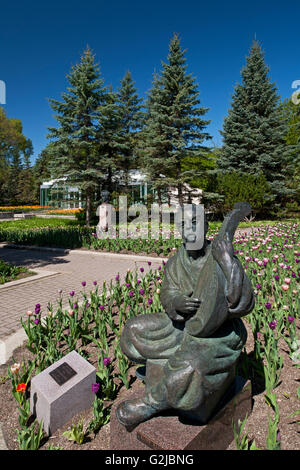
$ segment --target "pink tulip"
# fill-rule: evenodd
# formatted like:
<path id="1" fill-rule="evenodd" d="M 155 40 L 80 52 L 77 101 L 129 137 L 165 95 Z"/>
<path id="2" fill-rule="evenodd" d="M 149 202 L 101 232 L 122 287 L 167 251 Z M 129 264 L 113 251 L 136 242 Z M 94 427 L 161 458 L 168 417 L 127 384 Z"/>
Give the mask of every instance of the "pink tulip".
<path id="1" fill-rule="evenodd" d="M 282 290 L 287 291 L 289 289 L 289 285 L 287 284 L 283 284 L 281 287 Z"/>

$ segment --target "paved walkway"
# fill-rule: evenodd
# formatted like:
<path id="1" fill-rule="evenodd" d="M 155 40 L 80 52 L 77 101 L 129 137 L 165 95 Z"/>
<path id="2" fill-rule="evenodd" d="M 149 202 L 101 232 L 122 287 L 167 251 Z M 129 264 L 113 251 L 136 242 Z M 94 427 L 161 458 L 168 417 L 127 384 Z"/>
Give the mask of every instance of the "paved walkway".
<path id="1" fill-rule="evenodd" d="M 66 309 L 70 297 L 69 292 L 73 289 L 76 294 L 83 290 L 82 281 L 86 282 L 86 292 L 94 288 L 93 281 L 97 281 L 100 287 L 105 280 L 109 283 L 110 279 L 115 279 L 116 274 L 120 272 L 121 280 L 125 275 L 128 269 L 134 269 L 143 266 L 146 272 L 149 268 L 147 261 L 151 257 L 143 257 L 127 255 L 123 255 L 76 250 L 49 250 L 45 251 L 26 249 L 6 248 L 2 246 L 0 250 L 0 259 L 18 265 L 33 269 L 38 268 L 39 273 L 49 274 L 48 278 L 39 275 L 36 280 L 28 278 L 25 282 L 15 282 L 10 285 L 0 287 L 0 343 L 4 343 L 10 337 L 21 329 L 20 318 L 25 318 L 28 310 L 34 311 L 36 303 L 40 303 L 43 314 L 47 312 L 47 305 L 50 300 L 55 308 L 59 295 L 59 290 L 62 289 L 63 305 Z M 162 259 L 151 258 L 152 264 L 158 266 L 162 263 Z"/>

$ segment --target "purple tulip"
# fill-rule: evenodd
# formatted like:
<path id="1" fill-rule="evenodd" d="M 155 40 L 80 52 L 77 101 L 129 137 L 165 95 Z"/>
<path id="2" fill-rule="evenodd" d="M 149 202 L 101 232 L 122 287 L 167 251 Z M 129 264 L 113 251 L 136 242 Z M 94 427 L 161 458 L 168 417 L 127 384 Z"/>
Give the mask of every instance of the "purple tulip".
<path id="1" fill-rule="evenodd" d="M 134 293 L 132 290 L 130 291 L 129 292 L 129 296 L 132 297 L 133 297 Z"/>
<path id="2" fill-rule="evenodd" d="M 148 265 L 151 266 L 152 262 L 151 264 L 151 261 L 148 261 Z"/>
<path id="3" fill-rule="evenodd" d="M 116 281 L 119 281 L 120 278 L 119 273 L 115 278 Z"/>
<path id="4" fill-rule="evenodd" d="M 277 282 L 280 278 L 278 275 L 275 275 L 274 277 Z"/>
<path id="5" fill-rule="evenodd" d="M 95 285 L 97 285 L 97 281 L 93 281 L 93 285 L 97 286 Z"/>
<path id="6" fill-rule="evenodd" d="M 145 291 L 144 289 L 140 289 L 139 292 L 141 295 L 144 295 Z"/>
<path id="7" fill-rule="evenodd" d="M 75 291 L 74 290 L 70 292 L 69 294 L 72 298 L 75 294 Z"/>
<path id="8" fill-rule="evenodd" d="M 105 308 L 105 306 L 103 305 L 99 305 L 99 309 L 102 310 L 106 309 Z"/>
<path id="9" fill-rule="evenodd" d="M 77 309 L 78 307 L 78 306 L 75 302 L 73 305 L 73 309 Z"/>
<path id="10" fill-rule="evenodd" d="M 296 317 L 290 316 L 288 316 L 288 321 L 290 324 L 294 322 L 295 318 Z"/>
<path id="11" fill-rule="evenodd" d="M 103 360 L 103 362 L 104 366 L 108 366 L 110 364 L 111 360 L 112 359 L 108 357 L 104 357 Z"/>
<path id="12" fill-rule="evenodd" d="M 271 330 L 274 330 L 276 327 L 277 322 L 278 321 L 274 320 L 268 323 L 268 324 Z"/>
<path id="13" fill-rule="evenodd" d="M 252 274 L 257 274 L 257 270 L 255 269 L 254 268 L 252 272 L 254 273 Z"/>
<path id="14" fill-rule="evenodd" d="M 92 384 L 92 392 L 96 394 L 98 393 L 100 386 L 100 384 L 96 383 L 94 384 Z"/>
<path id="15" fill-rule="evenodd" d="M 40 321 L 39 318 L 36 318 L 34 321 L 35 324 L 38 325 Z"/>
<path id="16" fill-rule="evenodd" d="M 86 286 L 86 282 L 84 281 L 81 283 L 84 288 Z"/>
<path id="17" fill-rule="evenodd" d="M 126 287 L 130 287 L 132 285 L 130 283 L 126 283 Z"/>
<path id="18" fill-rule="evenodd" d="M 271 309 L 272 305 L 270 302 L 267 302 L 265 305 L 266 309 L 269 309 L 267 310 Z"/>
<path id="19" fill-rule="evenodd" d="M 154 302 L 153 301 L 150 297 L 148 300 L 148 305 L 150 305 Z"/>
<path id="20" fill-rule="evenodd" d="M 259 284 L 260 283 L 256 284 L 256 289 L 259 290 L 261 289 L 261 285 Z"/>
<path id="21" fill-rule="evenodd" d="M 142 266 L 140 269 L 141 274 L 142 273 L 144 272 L 144 268 Z"/>
<path id="22" fill-rule="evenodd" d="M 35 313 L 37 316 L 40 312 L 40 307 L 35 307 Z"/>

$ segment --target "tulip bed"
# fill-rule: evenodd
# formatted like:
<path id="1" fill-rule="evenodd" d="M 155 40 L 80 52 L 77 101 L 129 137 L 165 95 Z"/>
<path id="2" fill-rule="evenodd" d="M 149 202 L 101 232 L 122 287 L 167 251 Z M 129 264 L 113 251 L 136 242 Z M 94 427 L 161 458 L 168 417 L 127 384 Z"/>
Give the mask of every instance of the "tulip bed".
<path id="1" fill-rule="evenodd" d="M 149 271 L 128 272 L 123 281 L 117 273 L 115 280 L 108 285 L 99 286 L 95 283 L 91 290 L 83 280 L 81 293 L 70 291 L 69 296 L 69 309 L 63 309 L 61 295 L 56 307 L 49 303 L 47 312 L 42 312 L 38 303 L 33 312 L 28 312 L 21 321 L 27 336 L 27 348 L 32 354 L 33 359 L 13 364 L 8 370 L 13 394 L 17 402 L 19 413 L 18 445 L 22 449 L 46 448 L 51 444 L 36 422 L 29 424 L 31 419 L 29 410 L 30 378 L 44 369 L 74 349 L 96 366 L 97 372 L 97 382 L 92 386 L 95 395 L 92 418 L 84 428 L 82 420 L 65 433 L 65 439 L 81 444 L 96 436 L 109 419 L 110 407 L 117 396 L 135 383 L 135 368 L 122 353 L 120 347 L 120 336 L 124 323 L 133 315 L 156 312 L 162 309 L 160 302 L 160 287 L 164 274 L 164 261 L 158 270 L 153 270 L 149 261 Z M 252 334 L 253 348 L 251 352 L 244 349 L 238 365 L 238 374 L 251 380 L 258 388 L 269 411 L 266 434 L 263 444 L 259 444 L 259 448 L 280 449 L 282 437 L 280 433 L 282 427 L 280 411 L 282 393 L 278 396 L 284 369 L 288 365 L 290 371 L 298 371 L 300 364 L 300 344 L 299 340 L 300 310 L 299 292 L 300 284 L 300 226 L 295 223 L 259 227 L 251 234 L 237 236 L 234 241 L 235 254 L 242 262 L 255 290 L 256 302 L 255 309 L 243 320 Z M 236 449 L 257 449 L 256 436 L 250 438 L 246 426 L 248 421 L 244 420 L 234 432 Z M 299 379 L 295 379 L 289 392 L 290 416 L 291 426 L 296 426 L 300 395 Z M 208 239 L 213 239 L 218 229 L 210 232 Z M 295 442 L 295 448 L 300 449 L 299 443 Z M 170 240 L 169 251 L 174 247 Z M 283 356 L 282 344 L 286 348 Z"/>

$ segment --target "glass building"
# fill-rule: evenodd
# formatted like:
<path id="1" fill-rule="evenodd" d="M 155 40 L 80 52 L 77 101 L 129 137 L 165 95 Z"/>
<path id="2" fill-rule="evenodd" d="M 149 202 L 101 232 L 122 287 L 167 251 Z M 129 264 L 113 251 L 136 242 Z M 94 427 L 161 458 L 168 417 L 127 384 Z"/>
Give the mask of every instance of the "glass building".
<path id="1" fill-rule="evenodd" d="M 84 201 L 81 200 L 81 192 L 78 187 L 74 186 L 69 183 L 66 183 L 66 178 L 63 178 L 59 180 L 52 180 L 47 182 L 43 182 L 40 186 L 40 206 L 52 206 L 56 208 L 67 209 L 80 208 L 84 207 Z"/>

